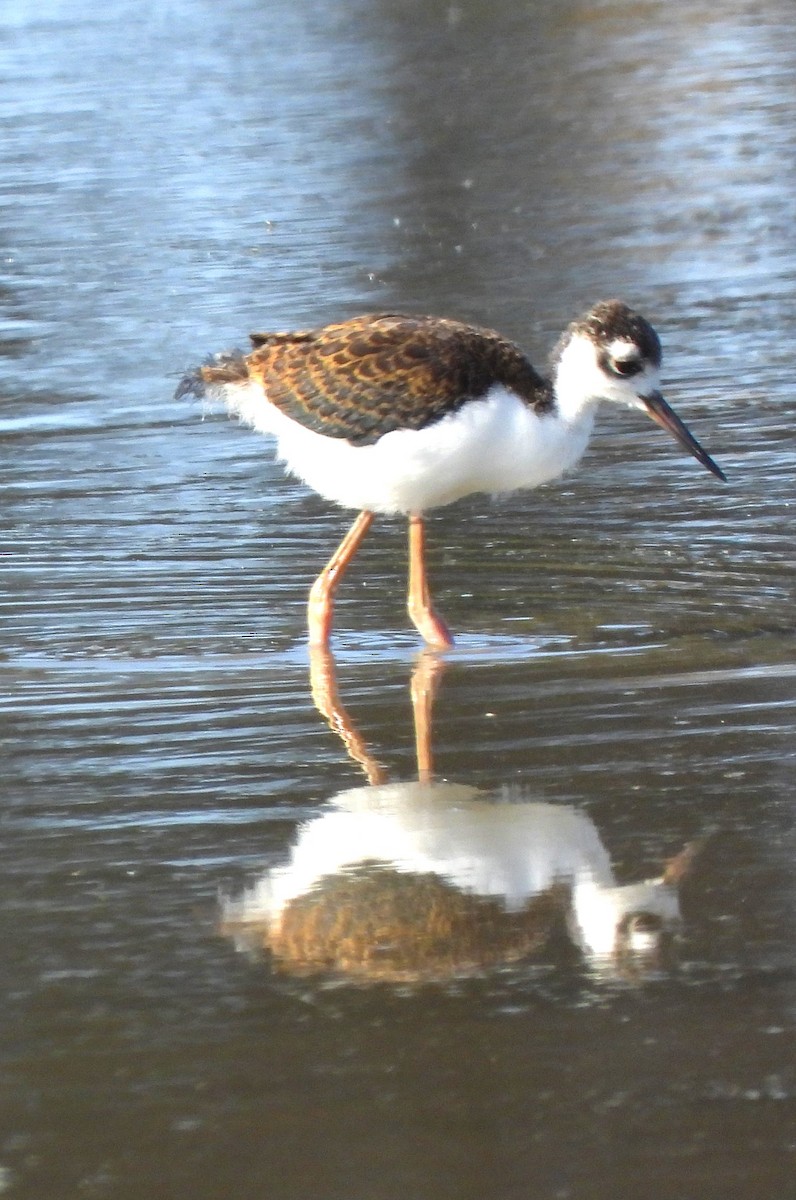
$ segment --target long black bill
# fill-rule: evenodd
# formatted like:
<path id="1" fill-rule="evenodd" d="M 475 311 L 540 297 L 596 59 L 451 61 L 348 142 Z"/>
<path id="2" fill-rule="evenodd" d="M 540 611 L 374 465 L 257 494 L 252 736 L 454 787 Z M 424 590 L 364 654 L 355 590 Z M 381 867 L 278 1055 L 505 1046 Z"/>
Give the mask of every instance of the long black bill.
<path id="1" fill-rule="evenodd" d="M 659 392 L 655 392 L 650 395 L 642 397 L 648 415 L 663 428 L 670 432 L 680 445 L 689 451 L 705 468 L 722 481 L 727 482 L 725 474 L 693 436 L 685 425 Z"/>

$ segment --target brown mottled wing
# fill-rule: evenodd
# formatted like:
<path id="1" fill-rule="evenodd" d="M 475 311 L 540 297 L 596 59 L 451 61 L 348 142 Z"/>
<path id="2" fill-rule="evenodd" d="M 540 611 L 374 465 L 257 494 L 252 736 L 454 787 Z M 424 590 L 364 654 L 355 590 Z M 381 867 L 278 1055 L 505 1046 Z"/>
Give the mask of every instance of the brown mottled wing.
<path id="1" fill-rule="evenodd" d="M 381 314 L 356 318 L 316 330 L 282 334 L 252 334 L 254 349 L 246 361 L 250 378 L 260 381 L 270 402 L 290 417 L 316 432 L 360 445 L 372 444 L 392 429 L 421 429 L 472 400 L 483 396 L 494 382 L 509 385 L 537 409 L 549 406 L 548 388 L 519 349 L 497 333 L 440 318 Z"/>

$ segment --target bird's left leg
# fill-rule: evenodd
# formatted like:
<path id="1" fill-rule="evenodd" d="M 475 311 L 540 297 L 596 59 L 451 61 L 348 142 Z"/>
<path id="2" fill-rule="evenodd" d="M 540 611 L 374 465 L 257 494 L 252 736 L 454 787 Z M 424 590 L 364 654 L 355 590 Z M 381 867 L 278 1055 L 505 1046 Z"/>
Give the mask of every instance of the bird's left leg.
<path id="1" fill-rule="evenodd" d="M 375 515 L 367 509 L 360 513 L 324 569 L 315 581 L 310 591 L 308 605 L 309 643 L 314 646 L 328 646 L 332 627 L 334 594 L 341 579 L 373 521 Z"/>

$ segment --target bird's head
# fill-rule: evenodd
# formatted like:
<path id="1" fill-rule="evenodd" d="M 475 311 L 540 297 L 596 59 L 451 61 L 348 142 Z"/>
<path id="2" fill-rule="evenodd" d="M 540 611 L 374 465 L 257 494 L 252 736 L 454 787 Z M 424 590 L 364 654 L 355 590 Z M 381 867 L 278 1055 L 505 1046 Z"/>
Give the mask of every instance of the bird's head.
<path id="1" fill-rule="evenodd" d="M 564 419 L 573 419 L 602 400 L 641 410 L 665 429 L 707 469 L 720 479 L 727 481 L 725 475 L 663 398 L 660 389 L 661 345 L 657 333 L 645 319 L 621 301 L 602 301 L 567 328 L 554 351 L 552 363 L 552 379 L 557 408 Z"/>

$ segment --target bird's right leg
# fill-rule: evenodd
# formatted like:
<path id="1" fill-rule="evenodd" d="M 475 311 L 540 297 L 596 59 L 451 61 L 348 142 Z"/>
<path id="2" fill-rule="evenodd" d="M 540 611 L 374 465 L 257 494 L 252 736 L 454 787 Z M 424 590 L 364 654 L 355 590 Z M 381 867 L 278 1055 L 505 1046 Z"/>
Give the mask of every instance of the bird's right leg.
<path id="1" fill-rule="evenodd" d="M 309 643 L 315 646 L 328 646 L 332 625 L 334 596 L 338 585 L 373 521 L 375 515 L 367 509 L 360 513 L 325 567 L 313 584 L 309 594 L 308 613 Z"/>
<path id="2" fill-rule="evenodd" d="M 419 514 L 411 514 L 409 520 L 409 585 L 407 605 L 409 616 L 423 638 L 430 646 L 442 649 L 452 647 L 453 637 L 445 622 L 435 611 L 432 604 L 426 571 L 425 556 L 425 535 L 423 517 Z"/>

